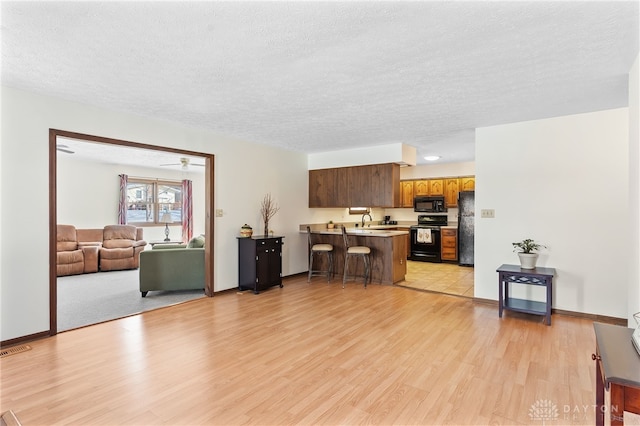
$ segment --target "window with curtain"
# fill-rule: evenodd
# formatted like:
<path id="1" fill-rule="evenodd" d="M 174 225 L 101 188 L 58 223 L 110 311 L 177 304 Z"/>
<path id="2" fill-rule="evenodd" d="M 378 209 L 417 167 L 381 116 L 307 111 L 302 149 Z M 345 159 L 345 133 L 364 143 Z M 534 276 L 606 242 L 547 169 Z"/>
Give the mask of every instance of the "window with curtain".
<path id="1" fill-rule="evenodd" d="M 144 179 L 129 177 L 126 184 L 127 212 L 126 210 L 127 222 L 125 223 L 136 225 L 163 225 L 166 223 L 182 223 L 182 181 L 176 181 Z M 167 212 L 170 216 L 171 222 L 165 222 Z"/>

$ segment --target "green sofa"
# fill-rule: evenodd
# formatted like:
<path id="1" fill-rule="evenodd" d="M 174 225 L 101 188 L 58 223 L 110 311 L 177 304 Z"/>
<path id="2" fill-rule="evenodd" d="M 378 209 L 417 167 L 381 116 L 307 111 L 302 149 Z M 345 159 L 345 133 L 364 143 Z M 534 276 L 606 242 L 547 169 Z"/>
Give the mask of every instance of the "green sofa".
<path id="1" fill-rule="evenodd" d="M 205 283 L 204 248 L 194 241 L 198 236 L 186 245 L 182 244 L 168 245 L 155 245 L 152 250 L 145 250 L 140 253 L 139 282 L 142 297 L 146 296 L 149 291 L 163 291 L 204 289 Z"/>

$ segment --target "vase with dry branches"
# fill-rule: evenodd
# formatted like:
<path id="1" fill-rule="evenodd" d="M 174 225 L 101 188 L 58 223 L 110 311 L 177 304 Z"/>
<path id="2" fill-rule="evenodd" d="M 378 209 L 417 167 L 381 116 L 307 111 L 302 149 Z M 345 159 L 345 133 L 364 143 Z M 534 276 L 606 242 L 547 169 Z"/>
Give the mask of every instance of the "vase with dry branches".
<path id="1" fill-rule="evenodd" d="M 260 210 L 264 223 L 264 235 L 268 237 L 269 231 L 269 220 L 279 211 L 279 207 L 275 201 L 272 198 L 270 193 L 267 193 L 263 199 L 261 205 L 261 210 Z"/>

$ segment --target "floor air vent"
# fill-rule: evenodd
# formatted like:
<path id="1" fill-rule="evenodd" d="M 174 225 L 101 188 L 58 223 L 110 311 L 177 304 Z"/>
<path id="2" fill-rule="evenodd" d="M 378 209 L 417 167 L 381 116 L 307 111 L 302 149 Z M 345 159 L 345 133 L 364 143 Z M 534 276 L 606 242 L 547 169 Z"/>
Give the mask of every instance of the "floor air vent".
<path id="1" fill-rule="evenodd" d="M 2 358 L 19 353 L 25 352 L 32 349 L 31 346 L 27 345 L 19 345 L 21 346 L 17 346 L 5 349 L 0 349 L 0 358 Z"/>

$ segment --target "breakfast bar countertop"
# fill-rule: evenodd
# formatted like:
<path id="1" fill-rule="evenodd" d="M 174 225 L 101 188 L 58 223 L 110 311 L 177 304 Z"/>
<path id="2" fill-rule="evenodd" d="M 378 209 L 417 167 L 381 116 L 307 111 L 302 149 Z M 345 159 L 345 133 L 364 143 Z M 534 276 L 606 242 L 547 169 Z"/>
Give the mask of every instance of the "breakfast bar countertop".
<path id="1" fill-rule="evenodd" d="M 346 228 L 348 234 L 355 236 L 380 237 L 390 237 L 404 235 L 408 235 L 408 231 L 388 230 L 382 229 L 360 228 Z M 342 228 L 324 229 L 311 229 L 311 234 L 336 235 L 342 235 Z M 302 233 L 307 233 L 306 229 L 299 231 Z"/>

